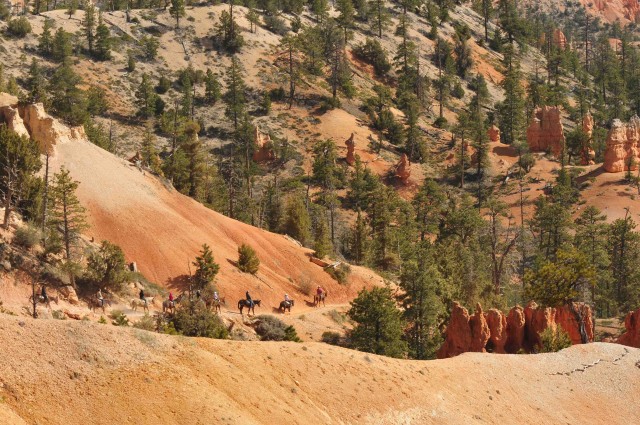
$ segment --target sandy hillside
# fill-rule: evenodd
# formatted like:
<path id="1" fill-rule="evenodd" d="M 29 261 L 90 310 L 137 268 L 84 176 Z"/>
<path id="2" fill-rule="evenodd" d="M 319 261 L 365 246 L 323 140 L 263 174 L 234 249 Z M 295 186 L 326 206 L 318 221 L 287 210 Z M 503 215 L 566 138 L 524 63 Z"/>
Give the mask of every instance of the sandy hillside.
<path id="1" fill-rule="evenodd" d="M 0 321 L 1 355 L 5 359 L 0 366 L 0 420 L 7 425 L 26 423 L 35 424 L 258 424 L 426 424 L 517 423 L 521 424 L 596 423 L 621 424 L 633 423 L 639 415 L 640 350 L 609 344 L 578 345 L 556 354 L 534 356 L 466 354 L 452 359 L 433 361 L 396 360 L 316 343 L 281 343 L 237 342 L 174 337 L 92 323 L 20 319 L 2 315 Z"/>
<path id="2" fill-rule="evenodd" d="M 381 279 L 371 271 L 353 265 L 349 285 L 340 285 L 318 266 L 310 262 L 309 251 L 283 235 L 273 234 L 236 221 L 210 210 L 193 200 L 167 188 L 153 176 L 143 173 L 123 160 L 87 142 L 58 143 L 52 162 L 53 170 L 65 166 L 80 183 L 78 194 L 82 202 L 88 209 L 91 228 L 87 233 L 97 241 L 105 239 L 122 246 L 128 261 L 134 261 L 147 278 L 169 288 L 181 287 L 182 279 L 189 274 L 189 263 L 194 259 L 203 243 L 209 244 L 221 269 L 216 282 L 222 292 L 230 301 L 244 297 L 245 290 L 251 291 L 253 298 L 266 300 L 267 307 L 278 304 L 286 291 L 294 298 L 304 298 L 301 291 L 305 283 L 324 286 L 330 292 L 330 302 L 344 302 L 353 298 L 361 286 L 381 283 Z M 237 249 L 241 243 L 248 243 L 255 248 L 261 261 L 261 267 L 257 276 L 241 273 L 233 263 L 238 258 Z"/>

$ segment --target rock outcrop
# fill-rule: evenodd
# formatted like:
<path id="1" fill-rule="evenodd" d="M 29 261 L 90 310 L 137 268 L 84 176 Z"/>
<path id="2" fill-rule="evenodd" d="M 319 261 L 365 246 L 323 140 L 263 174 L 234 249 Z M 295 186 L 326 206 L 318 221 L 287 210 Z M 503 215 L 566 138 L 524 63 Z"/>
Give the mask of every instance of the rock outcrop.
<path id="1" fill-rule="evenodd" d="M 541 108 L 536 108 L 526 132 L 527 140 L 530 150 L 534 152 L 550 151 L 554 156 L 559 157 L 562 153 L 565 142 L 565 138 L 559 108 L 556 107 L 545 106 Z"/>
<path id="2" fill-rule="evenodd" d="M 345 142 L 345 144 L 347 148 L 346 160 L 347 164 L 351 165 L 352 166 L 354 165 L 356 161 L 354 152 L 355 148 L 354 133 L 352 132 L 350 136 Z"/>
<path id="3" fill-rule="evenodd" d="M 586 142 L 581 151 L 581 165 L 591 165 L 595 163 L 595 152 L 592 147 L 592 138 L 593 134 L 594 122 L 592 115 L 588 112 L 583 116 L 582 123 L 582 130 L 586 137 Z"/>
<path id="4" fill-rule="evenodd" d="M 10 130 L 12 130 L 18 134 L 22 136 L 30 137 L 29 133 L 26 128 L 17 108 L 13 106 L 9 105 L 8 106 L 0 107 L 0 122 L 4 122 Z"/>
<path id="5" fill-rule="evenodd" d="M 257 126 L 255 128 L 254 141 L 256 149 L 253 155 L 253 160 L 257 162 L 266 162 L 271 161 L 275 159 L 275 154 L 271 140 L 269 134 L 264 134 L 260 132 Z"/>
<path id="6" fill-rule="evenodd" d="M 488 130 L 488 136 L 491 142 L 500 142 L 500 132 L 499 128 L 495 125 L 492 125 Z"/>
<path id="7" fill-rule="evenodd" d="M 640 309 L 633 312 L 629 312 L 625 318 L 625 327 L 626 331 L 618 338 L 617 343 L 633 347 L 640 348 Z"/>
<path id="8" fill-rule="evenodd" d="M 404 184 L 407 184 L 409 178 L 411 174 L 410 162 L 406 154 L 402 154 L 400 160 L 394 168 L 394 176 L 398 179 Z"/>
<path id="9" fill-rule="evenodd" d="M 582 332 L 584 332 L 587 342 L 593 341 L 594 333 L 594 327 L 591 310 L 588 305 L 575 303 L 571 306 L 564 306 L 560 308 L 541 308 L 534 302 L 530 302 L 525 309 L 519 306 L 513 307 L 507 315 L 495 308 L 483 313 L 481 306 L 477 304 L 475 314 L 471 317 L 467 310 L 455 301 L 452 309 L 450 323 L 446 330 L 446 337 L 442 346 L 437 353 L 438 358 L 452 357 L 467 352 L 517 353 L 521 351 L 530 352 L 535 351 L 540 344 L 540 333 L 549 327 L 555 330 L 558 326 L 567 332 L 573 344 L 580 344 L 582 340 Z M 576 314 L 583 318 L 583 329 L 576 318 Z M 640 318 L 636 326 L 640 331 Z"/>
<path id="10" fill-rule="evenodd" d="M 627 124 L 617 119 L 614 120 L 606 140 L 606 148 L 603 167 L 605 171 L 612 173 L 620 172 L 629 170 L 633 171 L 638 169 L 638 165 L 640 162 L 640 118 L 635 114 Z"/>

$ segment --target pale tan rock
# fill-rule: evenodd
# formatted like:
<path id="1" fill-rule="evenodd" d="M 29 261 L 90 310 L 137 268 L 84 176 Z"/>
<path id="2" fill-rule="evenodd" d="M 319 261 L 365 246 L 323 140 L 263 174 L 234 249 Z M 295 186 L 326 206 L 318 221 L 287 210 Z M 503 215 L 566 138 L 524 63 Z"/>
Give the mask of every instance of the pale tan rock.
<path id="1" fill-rule="evenodd" d="M 629 170 L 633 171 L 638 169 L 640 162 L 640 118 L 635 114 L 628 123 L 624 123 L 618 119 L 614 119 L 607 137 L 603 168 L 606 172 L 614 173 Z"/>
<path id="2" fill-rule="evenodd" d="M 20 117 L 18 109 L 11 106 L 0 106 L 0 123 L 4 122 L 10 130 L 12 130 L 21 136 L 30 137 L 29 133 L 26 128 L 21 117 Z"/>
<path id="3" fill-rule="evenodd" d="M 32 139 L 37 142 L 42 153 L 48 153 L 53 154 L 53 146 L 62 143 L 67 143 L 73 141 L 88 141 L 83 126 L 73 127 L 69 127 L 47 114 L 42 103 L 38 103 L 19 107 L 20 115 Z"/>
<path id="4" fill-rule="evenodd" d="M 266 162 L 271 161 L 275 159 L 275 155 L 269 134 L 264 134 L 260 132 L 257 126 L 255 128 L 254 141 L 256 149 L 253 155 L 253 160 L 257 162 Z"/>

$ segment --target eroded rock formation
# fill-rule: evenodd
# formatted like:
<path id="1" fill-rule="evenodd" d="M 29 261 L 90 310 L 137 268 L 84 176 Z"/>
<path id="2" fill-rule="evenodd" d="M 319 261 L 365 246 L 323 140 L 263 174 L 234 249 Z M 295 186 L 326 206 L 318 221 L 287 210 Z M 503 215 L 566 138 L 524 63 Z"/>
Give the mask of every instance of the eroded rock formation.
<path id="1" fill-rule="evenodd" d="M 587 139 L 585 144 L 582 148 L 581 157 L 581 165 L 590 165 L 594 164 L 595 156 L 595 152 L 592 147 L 592 138 L 594 125 L 594 121 L 592 115 L 588 111 L 584 116 L 582 120 L 582 129 Z"/>
<path id="2" fill-rule="evenodd" d="M 492 125 L 488 130 L 488 136 L 491 142 L 500 142 L 500 132 L 499 128 L 495 125 Z"/>
<path id="3" fill-rule="evenodd" d="M 640 162 L 640 118 L 635 114 L 627 124 L 617 119 L 613 120 L 612 126 L 607 136 L 603 167 L 605 171 L 612 173 L 630 170 L 637 170 Z"/>
<path id="4" fill-rule="evenodd" d="M 0 120 L 7 124 L 12 129 L 18 133 L 23 135 L 28 136 L 38 144 L 42 153 L 53 153 L 53 145 L 60 143 L 65 143 L 71 141 L 86 141 L 87 139 L 83 126 L 73 127 L 69 127 L 47 114 L 42 103 L 33 104 L 22 106 L 17 106 L 17 98 L 14 103 L 8 103 L 12 98 L 0 93 Z"/>
<path id="5" fill-rule="evenodd" d="M 410 162 L 406 154 L 402 154 L 399 162 L 395 167 L 395 177 L 399 179 L 403 184 L 407 184 L 409 178 L 411 174 Z"/>
<path id="6" fill-rule="evenodd" d="M 554 156 L 559 157 L 562 153 L 565 142 L 565 138 L 561 121 L 560 111 L 558 107 L 545 106 L 541 108 L 536 108 L 526 132 L 527 140 L 530 150 L 535 152 L 550 151 Z"/>
<path id="7" fill-rule="evenodd" d="M 633 347 L 640 348 L 640 308 L 634 312 L 629 312 L 625 318 L 625 326 L 626 332 L 618 338 L 617 343 Z"/>
<path id="8" fill-rule="evenodd" d="M 256 149 L 253 155 L 253 160 L 257 162 L 265 162 L 270 161 L 275 159 L 275 155 L 269 134 L 264 134 L 260 132 L 257 126 L 255 128 L 254 141 Z"/>
<path id="9" fill-rule="evenodd" d="M 345 144 L 347 148 L 346 161 L 349 165 L 353 166 L 354 165 L 356 161 L 354 152 L 355 148 L 354 133 L 352 132 L 350 136 L 345 142 Z"/>
<path id="10" fill-rule="evenodd" d="M 475 314 L 471 317 L 467 310 L 456 302 L 452 309 L 450 323 L 446 330 L 446 337 L 442 346 L 437 353 L 438 358 L 452 357 L 467 352 L 517 353 L 522 350 L 529 352 L 534 351 L 540 344 L 540 333 L 550 327 L 555 330 L 558 326 L 567 332 L 573 344 L 578 344 L 582 342 L 582 333 L 584 333 L 587 342 L 593 341 L 593 333 L 594 327 L 591 310 L 588 305 L 575 303 L 571 306 L 564 306 L 560 308 L 541 308 L 534 302 L 530 302 L 525 309 L 519 306 L 513 307 L 506 316 L 500 310 L 492 309 L 483 314 L 481 306 L 477 304 Z M 582 317 L 583 324 L 581 329 L 580 321 L 576 319 L 576 315 Z M 636 328 L 640 330 L 640 318 Z"/>

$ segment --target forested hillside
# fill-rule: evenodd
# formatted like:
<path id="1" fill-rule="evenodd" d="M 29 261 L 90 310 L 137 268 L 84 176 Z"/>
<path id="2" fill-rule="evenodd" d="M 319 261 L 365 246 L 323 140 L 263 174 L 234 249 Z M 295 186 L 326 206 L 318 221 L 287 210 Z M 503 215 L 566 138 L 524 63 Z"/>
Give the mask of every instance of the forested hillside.
<path id="1" fill-rule="evenodd" d="M 362 293 L 353 305 L 378 306 L 396 337 L 384 348 L 369 347 L 370 335 L 354 336 L 355 347 L 396 356 L 433 357 L 452 301 L 502 308 L 534 299 L 543 306 L 559 306 L 578 300 L 592 305 L 597 317 L 615 317 L 640 306 L 640 235 L 636 226 L 640 209 L 640 120 L 631 118 L 640 111 L 640 54 L 635 19 L 615 20 L 577 2 L 548 6 L 510 0 L 461 2 L 445 0 L 334 0 L 238 1 L 234 3 L 167 1 L 31 1 L 22 7 L 0 4 L 0 90 L 19 97 L 21 104 L 43 103 L 46 109 L 70 126 L 82 125 L 90 142 L 125 159 L 170 187 L 233 219 L 296 239 L 322 259 L 372 268 L 396 286 Z M 55 233 L 59 223 L 46 223 L 46 190 L 35 166 L 25 167 L 26 182 L 15 197 L 15 208 L 36 227 Z M 343 284 L 350 267 L 344 266 L 335 278 Z"/>

